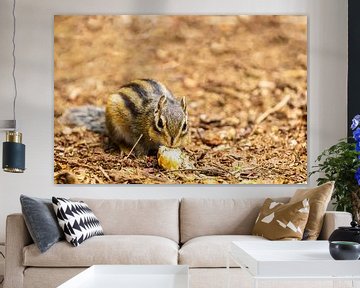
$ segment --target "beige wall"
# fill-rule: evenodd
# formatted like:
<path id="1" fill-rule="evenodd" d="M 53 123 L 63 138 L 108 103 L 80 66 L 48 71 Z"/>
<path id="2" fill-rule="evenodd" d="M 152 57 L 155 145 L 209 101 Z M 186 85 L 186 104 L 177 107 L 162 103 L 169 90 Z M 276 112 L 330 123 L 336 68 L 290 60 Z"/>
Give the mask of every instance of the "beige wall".
<path id="1" fill-rule="evenodd" d="M 49 197 L 53 195 L 101 198 L 164 198 L 187 197 L 249 197 L 286 196 L 292 194 L 296 186 L 162 186 L 86 186 L 56 187 L 52 184 L 53 164 L 53 14 L 139 14 L 143 13 L 152 14 L 304 14 L 309 16 L 309 146 L 310 165 L 321 150 L 346 135 L 346 81 L 347 59 L 347 2 L 336 0 L 217 0 L 120 0 L 84 0 L 80 1 L 66 0 L 57 1 L 47 0 L 19 0 L 17 10 L 18 23 L 17 40 L 17 76 L 19 89 L 18 108 L 18 117 L 19 127 L 24 134 L 24 140 L 27 146 L 27 172 L 22 175 L 13 175 L 0 172 L 0 242 L 4 240 L 6 214 L 20 210 L 19 197 L 21 193 L 41 197 Z M 0 119 L 11 119 L 11 98 L 13 94 L 11 75 L 11 0 L 1 0 L 0 8 Z"/>

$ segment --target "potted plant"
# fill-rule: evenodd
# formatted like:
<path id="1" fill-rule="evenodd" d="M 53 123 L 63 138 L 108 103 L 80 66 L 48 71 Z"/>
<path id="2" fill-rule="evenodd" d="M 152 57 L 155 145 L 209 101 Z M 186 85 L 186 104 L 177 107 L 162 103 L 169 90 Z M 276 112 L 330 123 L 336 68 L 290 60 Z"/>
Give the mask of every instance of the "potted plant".
<path id="1" fill-rule="evenodd" d="M 335 181 L 334 192 L 332 196 L 333 202 L 337 211 L 347 211 L 353 214 L 353 219 L 359 223 L 360 217 L 360 115 L 357 115 L 353 118 L 351 128 L 354 136 L 349 139 L 345 139 L 325 150 L 319 155 L 316 161 L 319 164 L 312 167 L 316 169 L 310 173 L 310 176 L 316 173 L 320 173 L 320 177 L 316 180 L 319 185 L 329 181 Z"/>

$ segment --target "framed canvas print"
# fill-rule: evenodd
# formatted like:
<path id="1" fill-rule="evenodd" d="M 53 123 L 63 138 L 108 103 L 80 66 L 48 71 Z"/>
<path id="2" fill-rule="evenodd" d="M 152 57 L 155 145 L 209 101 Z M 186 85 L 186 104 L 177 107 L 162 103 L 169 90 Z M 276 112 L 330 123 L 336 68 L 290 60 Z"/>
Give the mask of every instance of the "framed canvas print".
<path id="1" fill-rule="evenodd" d="M 307 180 L 307 16 L 250 15 L 204 16 L 192 15 L 172 16 L 146 15 L 78 16 L 56 15 L 54 19 L 54 184 L 304 184 Z"/>

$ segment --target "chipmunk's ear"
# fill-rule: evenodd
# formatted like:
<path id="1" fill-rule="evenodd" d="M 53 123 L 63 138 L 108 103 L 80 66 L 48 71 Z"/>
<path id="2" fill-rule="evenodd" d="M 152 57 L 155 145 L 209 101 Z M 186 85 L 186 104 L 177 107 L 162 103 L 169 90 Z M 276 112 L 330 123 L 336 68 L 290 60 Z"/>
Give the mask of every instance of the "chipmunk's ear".
<path id="1" fill-rule="evenodd" d="M 187 112 L 187 108 L 186 99 L 184 95 L 181 100 L 181 106 L 184 112 L 186 113 Z"/>
<path id="2" fill-rule="evenodd" d="M 162 95 L 159 100 L 157 108 L 160 112 L 161 111 L 165 105 L 167 101 L 167 99 L 165 95 Z"/>

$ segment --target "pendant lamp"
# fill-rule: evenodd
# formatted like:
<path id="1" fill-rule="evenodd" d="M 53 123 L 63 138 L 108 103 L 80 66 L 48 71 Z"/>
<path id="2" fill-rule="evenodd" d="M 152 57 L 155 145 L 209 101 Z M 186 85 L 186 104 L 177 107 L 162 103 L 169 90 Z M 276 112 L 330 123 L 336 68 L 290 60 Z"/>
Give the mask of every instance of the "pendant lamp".
<path id="1" fill-rule="evenodd" d="M 16 173 L 23 173 L 25 170 L 25 146 L 22 142 L 22 133 L 17 131 L 16 118 L 16 108 L 17 90 L 17 86 L 15 74 L 16 64 L 15 50 L 16 20 L 15 10 L 16 6 L 16 0 L 13 0 L 12 14 L 13 18 L 12 52 L 13 62 L 12 76 L 14 85 L 13 113 L 13 120 L 0 120 L 0 130 L 6 131 L 6 139 L 3 143 L 3 150 L 2 167 L 5 172 Z"/>

